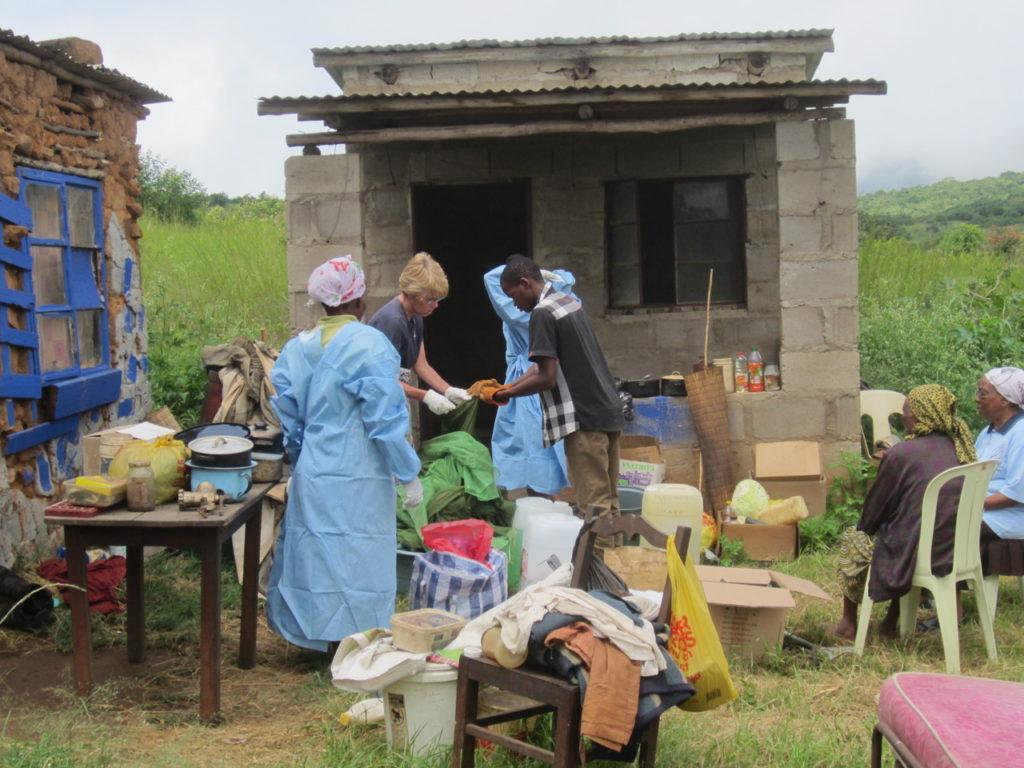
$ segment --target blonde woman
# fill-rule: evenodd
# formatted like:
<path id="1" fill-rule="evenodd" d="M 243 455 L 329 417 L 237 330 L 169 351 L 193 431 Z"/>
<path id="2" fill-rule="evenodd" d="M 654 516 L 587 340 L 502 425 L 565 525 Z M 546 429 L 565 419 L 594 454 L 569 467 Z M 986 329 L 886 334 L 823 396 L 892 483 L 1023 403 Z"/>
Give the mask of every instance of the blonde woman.
<path id="1" fill-rule="evenodd" d="M 402 271 L 399 280 L 400 293 L 372 316 L 368 324 L 385 334 L 400 355 L 402 368 L 414 372 L 427 389 L 415 388 L 403 380 L 402 386 L 408 398 L 423 402 L 432 413 L 440 415 L 450 412 L 459 404 L 471 398 L 466 390 L 449 385 L 428 362 L 423 341 L 423 320 L 431 315 L 449 292 L 448 281 L 443 269 L 429 254 L 422 252 L 414 255 Z"/>

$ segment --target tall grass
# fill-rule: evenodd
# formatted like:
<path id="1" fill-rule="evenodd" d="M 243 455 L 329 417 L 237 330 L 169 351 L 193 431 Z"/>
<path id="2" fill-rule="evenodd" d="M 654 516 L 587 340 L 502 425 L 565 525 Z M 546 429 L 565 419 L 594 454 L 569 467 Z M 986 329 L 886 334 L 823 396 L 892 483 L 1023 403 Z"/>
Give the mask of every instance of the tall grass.
<path id="1" fill-rule="evenodd" d="M 253 218 L 238 216 L 210 216 L 199 226 L 148 218 L 143 221 L 142 272 L 150 339 L 150 378 L 156 403 L 169 406 L 182 423 L 193 423 L 197 419 L 205 382 L 200 357 L 202 346 L 229 342 L 239 336 L 257 339 L 264 328 L 271 343 L 279 344 L 289 336 L 286 277 L 285 234 L 282 215 L 268 218 Z"/>

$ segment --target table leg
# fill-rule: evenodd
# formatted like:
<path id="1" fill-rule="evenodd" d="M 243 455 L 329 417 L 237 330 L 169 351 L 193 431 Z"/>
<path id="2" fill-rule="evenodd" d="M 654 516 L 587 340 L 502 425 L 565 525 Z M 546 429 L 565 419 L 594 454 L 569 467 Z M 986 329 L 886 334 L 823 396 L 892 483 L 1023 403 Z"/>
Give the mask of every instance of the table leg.
<path id="1" fill-rule="evenodd" d="M 245 530 L 240 639 L 238 665 L 241 669 L 249 669 L 254 666 L 255 658 L 257 619 L 257 602 L 262 511 L 262 502 L 246 523 Z"/>
<path id="2" fill-rule="evenodd" d="M 87 588 L 87 566 L 84 544 L 79 530 L 74 526 L 65 526 L 65 543 L 67 550 L 68 576 L 71 584 L 82 589 L 67 589 L 70 604 L 73 645 L 73 674 L 77 693 L 82 696 L 88 695 L 91 689 L 92 679 L 91 634 Z"/>
<path id="3" fill-rule="evenodd" d="M 219 720 L 220 708 L 220 688 L 221 572 L 221 552 L 218 531 L 210 529 L 201 533 L 199 548 L 201 556 L 201 616 L 200 639 L 200 718 L 207 722 Z"/>
<path id="4" fill-rule="evenodd" d="M 127 549 L 127 635 L 128 657 L 129 662 L 136 663 L 143 661 L 145 644 L 144 635 L 144 570 L 143 545 L 129 545 Z"/>

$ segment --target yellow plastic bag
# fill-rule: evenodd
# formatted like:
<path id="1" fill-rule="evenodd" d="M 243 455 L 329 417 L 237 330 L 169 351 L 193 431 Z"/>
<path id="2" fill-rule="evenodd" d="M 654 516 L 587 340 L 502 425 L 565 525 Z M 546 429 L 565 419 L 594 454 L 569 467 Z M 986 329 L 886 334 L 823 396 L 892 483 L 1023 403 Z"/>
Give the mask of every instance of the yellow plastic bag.
<path id="1" fill-rule="evenodd" d="M 671 588 L 670 636 L 668 650 L 697 692 L 692 698 L 680 705 L 682 709 L 690 711 L 708 711 L 728 703 L 738 696 L 730 676 L 727 662 L 693 563 L 689 561 L 682 562 L 671 537 L 667 547 L 668 570 Z"/>
<path id="2" fill-rule="evenodd" d="M 107 473 L 114 477 L 127 477 L 130 463 L 138 461 L 148 461 L 154 474 L 155 482 L 155 498 L 157 503 L 165 503 L 176 499 L 179 490 L 183 488 L 185 483 L 185 461 L 188 453 L 184 443 L 168 435 L 152 441 L 134 441 L 123 446 L 114 457 Z"/>

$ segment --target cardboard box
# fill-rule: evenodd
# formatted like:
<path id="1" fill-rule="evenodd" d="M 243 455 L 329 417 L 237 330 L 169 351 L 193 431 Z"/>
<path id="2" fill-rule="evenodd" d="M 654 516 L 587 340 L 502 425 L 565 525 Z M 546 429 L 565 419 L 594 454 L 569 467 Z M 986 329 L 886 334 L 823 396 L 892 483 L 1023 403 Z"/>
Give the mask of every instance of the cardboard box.
<path id="1" fill-rule="evenodd" d="M 102 474 L 100 451 L 100 446 L 104 435 L 115 432 L 125 434 L 132 438 L 147 440 L 168 434 L 174 434 L 174 430 L 147 422 L 143 422 L 138 424 L 122 425 L 86 435 L 82 438 L 83 476 Z"/>
<path id="2" fill-rule="evenodd" d="M 794 593 L 829 601 L 830 596 L 813 582 L 773 571 L 749 568 L 728 568 L 712 566 L 697 566 L 696 570 L 701 581 L 713 620 L 726 653 L 755 660 L 761 658 L 767 651 L 781 647 L 788 611 L 795 606 Z"/>
<path id="3" fill-rule="evenodd" d="M 794 560 L 799 553 L 799 525 L 780 525 L 733 523 L 727 522 L 722 525 L 722 538 L 741 541 L 749 558 L 757 561 Z"/>
<path id="4" fill-rule="evenodd" d="M 802 496 L 807 504 L 809 515 L 813 517 L 824 513 L 827 499 L 827 483 L 823 473 L 820 444 L 812 441 L 787 441 L 770 443 L 760 443 L 754 446 L 754 477 L 766 490 L 771 498 L 780 500 L 794 496 Z"/>
<path id="5" fill-rule="evenodd" d="M 624 435 L 620 438 L 619 451 L 620 456 L 618 485 L 622 486 L 642 488 L 664 481 L 666 466 L 662 455 L 658 438 L 644 435 Z"/>

